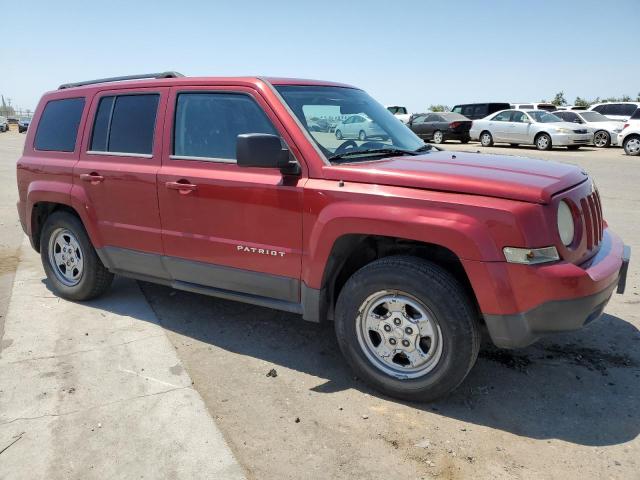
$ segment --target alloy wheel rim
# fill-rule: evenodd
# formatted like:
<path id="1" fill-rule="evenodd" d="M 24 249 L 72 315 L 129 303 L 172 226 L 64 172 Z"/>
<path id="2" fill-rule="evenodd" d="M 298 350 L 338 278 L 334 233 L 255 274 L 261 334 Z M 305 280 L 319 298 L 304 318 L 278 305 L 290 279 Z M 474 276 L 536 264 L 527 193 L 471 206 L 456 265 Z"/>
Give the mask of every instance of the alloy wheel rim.
<path id="1" fill-rule="evenodd" d="M 594 139 L 594 143 L 596 147 L 603 147 L 606 145 L 607 141 L 607 134 L 604 132 L 597 132 Z"/>
<path id="2" fill-rule="evenodd" d="M 370 295 L 359 308 L 356 324 L 356 328 L 359 346 L 370 362 L 379 370 L 393 377 L 400 379 L 416 378 L 426 375 L 436 367 L 442 357 L 443 343 L 441 330 L 432 312 L 420 301 L 407 293 L 399 291 L 383 290 Z"/>
<path id="3" fill-rule="evenodd" d="M 440 132 L 436 132 L 434 135 L 434 141 L 437 143 L 441 143 L 442 141 L 442 133 Z"/>
<path id="4" fill-rule="evenodd" d="M 640 152 L 640 139 L 634 139 L 636 138 L 629 140 L 627 143 L 627 148 L 628 152 L 633 153 L 635 153 Z"/>
<path id="5" fill-rule="evenodd" d="M 488 146 L 490 142 L 490 138 L 489 134 L 486 134 L 482 135 L 482 145 L 484 146 Z"/>
<path id="6" fill-rule="evenodd" d="M 549 142 L 547 137 L 543 135 L 544 136 L 539 137 L 538 140 L 538 146 L 541 148 L 545 148 L 548 146 Z"/>
<path id="7" fill-rule="evenodd" d="M 78 240 L 70 230 L 63 228 L 58 228 L 52 234 L 49 241 L 48 252 L 49 262 L 56 277 L 63 284 L 70 287 L 77 285 L 80 281 L 82 277 L 84 268 L 84 255 Z"/>

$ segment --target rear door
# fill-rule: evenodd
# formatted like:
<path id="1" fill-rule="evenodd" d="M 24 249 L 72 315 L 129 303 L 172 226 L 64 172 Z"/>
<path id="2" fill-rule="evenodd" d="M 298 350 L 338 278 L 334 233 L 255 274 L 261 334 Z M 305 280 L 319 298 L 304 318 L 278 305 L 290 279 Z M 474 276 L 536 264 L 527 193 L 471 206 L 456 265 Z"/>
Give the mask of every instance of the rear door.
<path id="1" fill-rule="evenodd" d="M 510 124 L 511 111 L 507 110 L 494 115 L 491 120 L 489 125 L 489 129 L 493 137 L 494 141 L 506 142 L 510 142 L 508 131 Z"/>
<path id="2" fill-rule="evenodd" d="M 299 302 L 299 279 L 301 271 L 303 176 L 285 176 L 277 169 L 246 168 L 237 166 L 235 150 L 237 135 L 247 133 L 267 133 L 280 135 L 286 144 L 291 145 L 291 140 L 261 96 L 252 89 L 243 87 L 173 87 L 170 93 L 164 139 L 166 146 L 158 179 L 158 193 L 166 264 L 173 278 L 179 281 L 286 301 Z"/>
<path id="3" fill-rule="evenodd" d="M 426 115 L 418 115 L 412 119 L 410 128 L 422 139 L 426 139 L 427 126 L 425 123 Z"/>
<path id="4" fill-rule="evenodd" d="M 144 88 L 146 89 L 102 91 L 95 95 L 90 108 L 88 126 L 85 130 L 80 157 L 74 168 L 74 186 L 82 189 L 86 196 L 90 215 L 95 221 L 100 239 L 110 253 L 116 268 L 134 272 L 147 272 L 147 266 L 134 261 L 142 252 L 155 254 L 157 262 L 162 251 L 160 220 L 157 197 L 156 178 L 161 162 L 161 144 L 163 124 L 163 113 L 169 88 Z"/>

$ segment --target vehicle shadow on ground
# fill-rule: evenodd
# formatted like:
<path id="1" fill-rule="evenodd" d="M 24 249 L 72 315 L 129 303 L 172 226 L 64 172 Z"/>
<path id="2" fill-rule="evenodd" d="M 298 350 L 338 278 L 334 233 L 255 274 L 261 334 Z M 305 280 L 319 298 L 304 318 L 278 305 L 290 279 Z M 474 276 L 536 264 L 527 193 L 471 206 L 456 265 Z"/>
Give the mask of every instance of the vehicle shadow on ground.
<path id="1" fill-rule="evenodd" d="M 577 333 L 561 335 L 515 352 L 496 349 L 487 344 L 483 346 L 477 363 L 461 386 L 447 398 L 431 404 L 417 404 L 398 401 L 378 394 L 353 375 L 340 354 L 331 323 L 315 324 L 303 321 L 300 316 L 240 303 L 174 290 L 168 287 L 140 282 L 143 292 L 158 319 L 140 318 L 145 321 L 156 321 L 166 329 L 227 351 L 252 357 L 327 380 L 312 390 L 325 393 L 354 389 L 408 407 L 536 439 L 559 439 L 582 445 L 599 446 L 619 444 L 635 439 L 640 432 L 640 333 L 631 323 L 609 314 Z M 118 279 L 109 294 L 87 304 L 123 315 L 133 315 L 118 300 L 118 292 L 130 281 Z"/>

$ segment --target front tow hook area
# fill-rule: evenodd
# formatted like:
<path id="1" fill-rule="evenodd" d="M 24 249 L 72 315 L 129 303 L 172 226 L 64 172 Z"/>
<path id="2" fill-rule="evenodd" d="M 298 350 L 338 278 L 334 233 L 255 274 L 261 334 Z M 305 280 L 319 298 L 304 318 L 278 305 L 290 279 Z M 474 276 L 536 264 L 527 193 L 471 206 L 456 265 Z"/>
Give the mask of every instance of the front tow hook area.
<path id="1" fill-rule="evenodd" d="M 623 294 L 625 290 L 626 286 L 626 281 L 631 252 L 630 246 L 626 245 L 623 247 L 622 264 L 620 270 L 618 283 L 616 293 L 619 294 Z"/>

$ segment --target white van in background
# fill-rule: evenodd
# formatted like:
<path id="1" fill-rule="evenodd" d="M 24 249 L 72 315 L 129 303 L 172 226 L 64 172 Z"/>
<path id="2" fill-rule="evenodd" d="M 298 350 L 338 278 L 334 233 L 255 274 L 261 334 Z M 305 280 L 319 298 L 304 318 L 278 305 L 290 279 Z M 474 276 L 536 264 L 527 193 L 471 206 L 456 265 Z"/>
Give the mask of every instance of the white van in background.
<path id="1" fill-rule="evenodd" d="M 557 110 L 556 106 L 550 103 L 532 102 L 528 103 L 517 103 L 511 104 L 511 109 L 526 110 L 543 110 L 551 112 Z"/>

